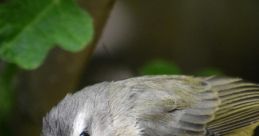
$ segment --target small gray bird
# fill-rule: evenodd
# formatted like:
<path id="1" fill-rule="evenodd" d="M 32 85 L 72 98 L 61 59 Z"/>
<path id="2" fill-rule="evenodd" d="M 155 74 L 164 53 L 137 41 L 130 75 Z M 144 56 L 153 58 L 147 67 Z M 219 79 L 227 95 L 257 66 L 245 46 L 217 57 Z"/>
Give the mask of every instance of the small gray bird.
<path id="1" fill-rule="evenodd" d="M 259 84 L 250 83 L 238 78 L 214 77 L 169 76 L 164 75 L 162 76 L 149 76 L 139 77 L 113 82 L 104 82 L 87 87 L 72 95 L 68 94 L 60 103 L 49 112 L 43 120 L 43 126 L 42 135 L 45 136 L 228 136 L 233 135 L 252 136 L 251 125 L 254 129 L 259 123 Z"/>

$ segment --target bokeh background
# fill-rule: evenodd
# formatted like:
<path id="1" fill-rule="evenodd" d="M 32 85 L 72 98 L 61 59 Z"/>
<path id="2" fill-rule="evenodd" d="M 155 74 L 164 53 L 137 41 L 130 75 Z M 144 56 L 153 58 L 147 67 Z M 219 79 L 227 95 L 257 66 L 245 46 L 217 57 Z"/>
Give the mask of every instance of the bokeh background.
<path id="1" fill-rule="evenodd" d="M 79 0 L 80 7 L 87 9 L 94 18 L 96 30 L 95 39 L 90 46 L 78 53 L 69 53 L 59 49 L 52 50 L 44 64 L 38 69 L 31 71 L 20 71 L 15 80 L 14 104 L 12 109 L 8 116 L 4 120 L 1 126 L 0 135 L 12 136 L 16 135 L 25 136 L 31 136 L 40 135 L 41 127 L 41 121 L 46 112 L 69 92 L 73 92 L 87 85 L 104 81 L 112 81 L 145 74 L 151 72 L 155 73 L 184 74 L 193 75 L 220 74 L 237 77 L 241 77 L 247 80 L 259 83 L 259 1 L 253 0 L 185 0 L 165 0 L 161 1 L 155 0 L 116 0 Z M 0 71 L 4 69 L 6 65 L 4 62 L 0 62 Z"/>

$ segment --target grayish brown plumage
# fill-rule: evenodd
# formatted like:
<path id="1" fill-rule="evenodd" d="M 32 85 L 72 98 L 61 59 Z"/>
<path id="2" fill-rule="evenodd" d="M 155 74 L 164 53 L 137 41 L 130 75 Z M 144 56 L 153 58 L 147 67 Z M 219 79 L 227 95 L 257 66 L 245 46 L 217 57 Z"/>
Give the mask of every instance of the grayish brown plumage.
<path id="1" fill-rule="evenodd" d="M 42 136 L 78 136 L 83 135 L 82 132 L 88 133 L 91 136 L 205 136 L 230 135 L 240 128 L 259 122 L 259 85 L 247 82 L 237 78 L 231 78 L 209 77 L 205 78 L 186 76 L 147 76 L 128 79 L 114 82 L 105 82 L 87 87 L 72 95 L 68 95 L 55 107 L 51 110 L 43 120 L 43 125 Z"/>

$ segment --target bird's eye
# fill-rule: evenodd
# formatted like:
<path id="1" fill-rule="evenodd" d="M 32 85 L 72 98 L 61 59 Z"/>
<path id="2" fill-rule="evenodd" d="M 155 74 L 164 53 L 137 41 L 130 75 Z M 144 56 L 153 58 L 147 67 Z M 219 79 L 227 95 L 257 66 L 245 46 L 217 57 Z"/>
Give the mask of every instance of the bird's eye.
<path id="1" fill-rule="evenodd" d="M 90 134 L 88 132 L 84 131 L 79 135 L 82 136 L 90 136 Z"/>

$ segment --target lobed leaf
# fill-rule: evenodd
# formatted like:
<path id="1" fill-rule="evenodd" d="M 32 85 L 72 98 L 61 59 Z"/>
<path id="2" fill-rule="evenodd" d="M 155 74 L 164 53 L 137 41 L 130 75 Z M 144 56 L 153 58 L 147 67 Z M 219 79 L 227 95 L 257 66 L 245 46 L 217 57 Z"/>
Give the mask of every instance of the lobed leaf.
<path id="1" fill-rule="evenodd" d="M 93 36 L 93 27 L 92 20 L 88 13 L 79 8 L 74 0 L 9 0 L 9 2 L 1 5 L 0 16 L 0 58 L 1 58 L 9 62 L 15 63 L 21 67 L 27 69 L 32 69 L 38 67 L 42 62 L 50 49 L 57 45 L 65 50 L 74 52 L 82 49 L 89 43 Z"/>

